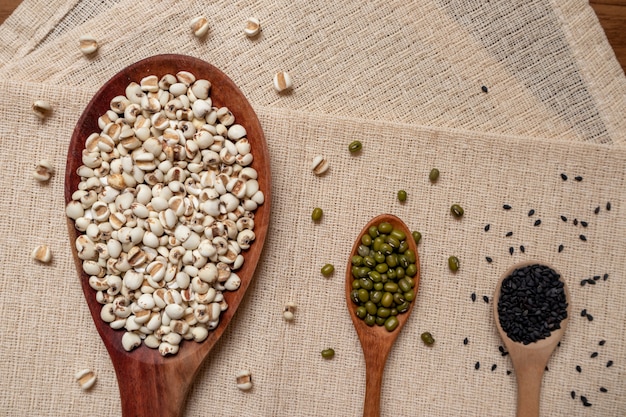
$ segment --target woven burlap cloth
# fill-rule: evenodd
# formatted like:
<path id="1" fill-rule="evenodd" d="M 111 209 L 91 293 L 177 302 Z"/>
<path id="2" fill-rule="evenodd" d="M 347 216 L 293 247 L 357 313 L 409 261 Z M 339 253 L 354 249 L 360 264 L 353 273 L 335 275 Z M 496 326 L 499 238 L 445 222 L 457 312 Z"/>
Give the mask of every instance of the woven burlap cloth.
<path id="1" fill-rule="evenodd" d="M 237 83 L 256 109 L 267 139 L 272 167 L 272 216 L 267 240 L 253 283 L 233 321 L 204 364 L 190 392 L 184 416 L 361 416 L 366 377 L 363 355 L 343 297 L 343 272 L 353 240 L 367 221 L 379 213 L 393 213 L 423 235 L 419 248 L 422 277 L 415 309 L 388 358 L 382 390 L 382 416 L 514 416 L 516 384 L 511 360 L 500 352 L 490 303 L 498 276 L 516 262 L 534 260 L 549 263 L 562 273 L 571 293 L 572 313 L 565 336 L 547 366 L 541 399 L 542 416 L 626 416 L 625 198 L 626 80 L 589 5 L 581 1 L 482 2 L 478 1 L 362 2 L 261 1 L 215 2 L 80 1 L 53 2 L 26 0 L 0 28 L 0 184 L 0 416 L 121 416 L 115 373 L 89 315 L 72 261 L 64 214 L 63 179 L 68 143 L 77 119 L 98 87 L 122 68 L 142 58 L 161 53 L 182 53 L 198 57 L 219 67 Z M 35 162 L 48 158 L 56 168 L 56 175 L 44 186 L 31 178 Z M 86 59 L 76 47 L 79 35 L 92 33 L 102 44 L 96 56 Z M 295 80 L 292 92 L 277 95 L 270 82 L 278 70 L 287 70 Z M 190 33 L 190 19 L 202 13 L 212 22 L 208 37 L 199 40 Z M 94 369 L 98 378 L 93 390 L 82 392 L 73 375 L 83 368 Z M 31 260 L 30 251 L 40 243 L 53 249 L 53 262 L 46 266 Z M 247 16 L 259 17 L 263 30 L 257 38 L 247 39 L 241 31 Z M 239 369 L 250 369 L 255 387 L 247 393 L 236 389 L 235 376 Z M 50 101 L 54 112 L 42 122 L 29 109 L 36 98 Z M 318 178 L 310 170 L 311 159 L 320 153 L 331 161 L 327 175 Z M 281 314 L 287 301 L 297 303 L 296 321 L 285 322 Z M 466 210 L 462 220 L 453 220 L 448 208 L 457 202 Z M 364 144 L 362 153 L 351 156 L 346 146 L 356 138 Z M 446 264 L 450 254 L 460 258 L 461 269 L 453 275 Z M 324 219 L 316 225 L 309 219 L 313 207 L 324 208 Z M 325 279 L 318 271 L 327 262 L 337 266 L 334 275 Z M 437 342 L 429 348 L 419 340 L 421 332 L 430 331 Z M 427 175 L 434 166 L 442 172 L 438 183 L 430 184 Z M 337 352 L 333 360 L 322 360 L 320 351 L 331 346 Z M 406 189 L 409 198 L 402 205 L 395 197 L 397 189 Z M 579 396 L 586 396 L 592 407 L 584 407 Z M 579 283 L 596 275 L 595 285 Z M 579 313 L 585 308 L 594 321 Z"/>

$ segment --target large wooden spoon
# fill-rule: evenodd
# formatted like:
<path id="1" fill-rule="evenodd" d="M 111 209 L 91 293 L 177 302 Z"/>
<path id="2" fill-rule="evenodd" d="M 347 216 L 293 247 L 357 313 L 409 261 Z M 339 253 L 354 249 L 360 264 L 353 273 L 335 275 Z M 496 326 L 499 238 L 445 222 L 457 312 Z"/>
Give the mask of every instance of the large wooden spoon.
<path id="1" fill-rule="evenodd" d="M 362 346 L 366 365 L 366 387 L 363 417 L 379 417 L 381 407 L 380 398 L 383 374 L 387 358 L 395 341 L 410 315 L 416 300 L 410 303 L 409 310 L 397 316 L 399 323 L 398 327 L 392 332 L 387 331 L 383 326 L 368 326 L 363 320 L 356 316 L 356 306 L 350 296 L 353 280 L 350 260 L 349 259 L 345 279 L 345 295 L 349 312 Z M 401 230 L 406 234 L 409 247 L 416 255 L 417 274 L 413 277 L 415 282 L 414 290 L 416 297 L 419 289 L 420 273 L 419 258 L 415 242 L 411 236 L 411 232 L 404 222 L 397 217 L 390 214 L 383 214 L 374 218 L 363 228 L 354 244 L 349 258 L 356 254 L 361 241 L 361 237 L 366 234 L 371 226 L 386 222 L 390 223 L 395 228 Z"/>
<path id="2" fill-rule="evenodd" d="M 560 328 L 551 332 L 548 337 L 526 345 L 512 340 L 503 329 L 500 323 L 498 304 L 500 298 L 502 282 L 507 277 L 515 270 L 530 265 L 539 264 L 531 261 L 517 264 L 508 269 L 502 276 L 496 287 L 493 300 L 493 307 L 496 326 L 510 356 L 515 370 L 517 383 L 517 417 L 539 417 L 540 396 L 543 373 L 550 357 L 564 334 L 571 311 L 571 304 L 569 295 L 566 285 L 564 289 L 567 305 L 567 317 L 560 322 Z"/>
<path id="3" fill-rule="evenodd" d="M 271 198 L 270 177 L 270 161 L 266 143 L 260 123 L 253 109 L 237 86 L 222 72 L 210 64 L 192 57 L 179 55 L 160 55 L 148 58 L 131 65 L 114 76 L 102 86 L 92 99 L 78 121 L 69 145 L 65 178 L 65 202 L 69 202 L 80 180 L 75 170 L 82 164 L 81 155 L 87 137 L 94 132 L 100 132 L 97 119 L 109 109 L 109 103 L 113 97 L 124 94 L 125 88 L 131 81 L 139 82 L 143 77 L 154 74 L 160 77 L 167 73 L 174 74 L 183 70 L 193 73 L 198 79 L 203 78 L 211 82 L 211 97 L 215 107 L 227 106 L 235 116 L 237 122 L 246 128 L 254 157 L 252 165 L 257 171 L 259 185 L 265 196 L 265 202 L 256 210 L 254 220 L 256 238 L 248 251 L 244 252 L 245 261 L 241 269 L 237 272 L 241 279 L 241 286 L 236 292 L 227 291 L 224 295 L 229 307 L 221 316 L 219 326 L 210 332 L 209 337 L 203 342 L 183 341 L 178 354 L 164 358 L 158 351 L 142 346 L 130 352 L 124 350 L 121 343 L 123 331 L 114 330 L 100 318 L 101 305 L 96 301 L 95 292 L 88 284 L 88 277 L 83 271 L 74 243 L 79 233 L 74 226 L 74 222 L 68 218 L 68 231 L 75 262 L 84 294 L 95 325 L 107 349 L 116 372 L 121 398 L 123 417 L 174 417 L 182 415 L 188 390 L 202 362 L 224 332 L 240 304 L 251 281 L 263 247 L 269 223 Z"/>

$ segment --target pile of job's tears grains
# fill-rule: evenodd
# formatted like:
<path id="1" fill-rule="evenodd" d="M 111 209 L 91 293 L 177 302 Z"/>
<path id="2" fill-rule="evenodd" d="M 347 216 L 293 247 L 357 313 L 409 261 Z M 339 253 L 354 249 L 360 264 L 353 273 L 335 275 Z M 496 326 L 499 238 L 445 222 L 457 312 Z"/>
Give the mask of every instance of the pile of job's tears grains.
<path id="1" fill-rule="evenodd" d="M 236 272 L 244 262 L 243 252 L 254 242 L 254 211 L 265 201 L 257 179 L 257 171 L 250 166 L 253 158 L 245 127 L 235 123 L 235 117 L 227 107 L 214 108 L 210 95 L 211 83 L 185 71 L 159 77 L 151 75 L 128 85 L 124 94 L 111 99 L 110 109 L 97 120 L 101 130 L 87 137 L 78 174 L 81 180 L 66 209 L 67 216 L 74 220 L 76 228 L 81 232 L 75 243 L 78 255 L 98 303 L 102 303 L 101 318 L 113 328 L 125 331 L 122 340 L 123 348 L 129 352 L 143 343 L 165 355 L 177 354 L 182 340 L 204 341 L 219 322 L 220 314 L 228 307 L 222 292 L 238 290 L 241 281 Z"/>

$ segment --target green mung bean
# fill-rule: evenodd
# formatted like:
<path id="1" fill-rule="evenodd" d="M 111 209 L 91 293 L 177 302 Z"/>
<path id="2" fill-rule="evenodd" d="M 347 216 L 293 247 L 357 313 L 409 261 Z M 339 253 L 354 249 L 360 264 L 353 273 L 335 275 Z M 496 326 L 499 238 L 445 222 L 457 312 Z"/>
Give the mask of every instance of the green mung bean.
<path id="1" fill-rule="evenodd" d="M 352 265 L 357 266 L 361 266 L 363 263 L 363 257 L 359 256 L 360 255 L 356 255 L 352 257 L 351 261 Z"/>
<path id="2" fill-rule="evenodd" d="M 371 327 L 372 326 L 375 324 L 375 316 L 368 314 L 365 318 L 364 320 L 367 325 Z"/>
<path id="3" fill-rule="evenodd" d="M 463 216 L 464 212 L 463 208 L 459 205 L 457 204 L 453 204 L 450 209 L 451 213 L 456 217 L 459 218 Z"/>
<path id="4" fill-rule="evenodd" d="M 391 332 L 397 328 L 399 324 L 399 322 L 396 316 L 390 316 L 385 320 L 384 325 L 387 331 Z"/>
<path id="5" fill-rule="evenodd" d="M 382 222 L 378 227 L 379 232 L 382 233 L 387 234 L 393 231 L 393 227 L 390 223 L 386 222 Z"/>
<path id="6" fill-rule="evenodd" d="M 412 236 L 416 244 L 418 244 L 420 241 L 422 237 L 421 233 L 417 231 L 413 231 L 412 234 Z"/>
<path id="7" fill-rule="evenodd" d="M 312 220 L 316 222 L 320 220 L 322 220 L 321 219 L 323 215 L 323 211 L 321 208 L 317 207 L 316 206 L 312 212 L 311 216 Z"/>
<path id="8" fill-rule="evenodd" d="M 356 140 L 349 144 L 348 148 L 351 153 L 355 153 L 361 151 L 362 149 L 362 144 L 360 141 Z"/>
<path id="9" fill-rule="evenodd" d="M 375 315 L 378 309 L 376 305 L 373 301 L 369 300 L 364 305 L 367 313 L 371 315 Z"/>
<path id="10" fill-rule="evenodd" d="M 431 333 L 429 332 L 423 332 L 420 337 L 425 344 L 429 346 L 433 345 L 435 341 Z"/>
<path id="11" fill-rule="evenodd" d="M 334 266 L 331 264 L 326 264 L 321 268 L 321 272 L 323 276 L 328 277 L 332 275 L 334 271 Z"/>
<path id="12" fill-rule="evenodd" d="M 368 234 L 362 235 L 361 242 L 363 245 L 370 246 L 372 242 L 372 239 L 370 235 Z"/>
<path id="13" fill-rule="evenodd" d="M 330 348 L 329 348 L 321 351 L 321 356 L 325 359 L 331 359 L 334 357 L 335 353 L 334 349 Z"/>
<path id="14" fill-rule="evenodd" d="M 397 197 L 400 202 L 405 202 L 407 198 L 407 192 L 404 190 L 399 190 L 397 193 Z"/>
<path id="15" fill-rule="evenodd" d="M 454 272 L 458 271 L 458 270 L 460 266 L 459 259 L 455 256 L 450 256 L 448 259 L 448 265 L 450 270 Z"/>
<path id="16" fill-rule="evenodd" d="M 440 171 L 436 168 L 432 168 L 429 174 L 429 180 L 434 183 L 435 182 L 438 180 L 440 173 Z"/>
<path id="17" fill-rule="evenodd" d="M 356 316 L 362 319 L 366 317 L 367 313 L 367 311 L 365 307 L 363 306 L 359 306 L 356 310 Z"/>

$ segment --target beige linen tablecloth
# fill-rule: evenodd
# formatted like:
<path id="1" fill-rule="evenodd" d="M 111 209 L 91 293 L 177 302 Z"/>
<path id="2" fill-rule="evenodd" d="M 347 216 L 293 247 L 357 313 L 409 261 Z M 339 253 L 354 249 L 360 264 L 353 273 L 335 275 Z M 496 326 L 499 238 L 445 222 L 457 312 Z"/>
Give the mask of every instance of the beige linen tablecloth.
<path id="1" fill-rule="evenodd" d="M 38 0 L 26 0 L 0 28 L 0 135 L 1 153 L 0 290 L 0 414 L 12 416 L 113 416 L 121 414 L 114 371 L 89 316 L 71 258 L 63 207 L 63 175 L 68 142 L 78 117 L 97 88 L 123 67 L 152 54 L 172 52 L 197 56 L 224 70 L 241 88 L 257 111 L 266 135 L 272 166 L 272 219 L 263 255 L 243 305 L 203 366 L 189 396 L 185 416 L 351 416 L 363 414 L 364 360 L 343 299 L 343 270 L 353 240 L 369 218 L 384 212 L 395 214 L 424 235 L 419 247 L 422 278 L 416 307 L 390 355 L 382 387 L 383 416 L 514 416 L 516 379 L 509 357 L 501 354 L 492 316 L 491 296 L 499 275 L 517 261 L 536 260 L 550 263 L 563 274 L 572 295 L 572 314 L 564 340 L 550 361 L 543 382 L 542 415 L 620 416 L 626 414 L 626 331 L 624 237 L 626 81 L 590 8 L 581 1 L 481 2 L 433 1 L 316 4 L 302 1 L 181 2 L 105 1 L 97 4 L 70 1 L 54 6 Z M 58 171 L 48 185 L 38 184 L 30 174 L 36 161 L 49 158 Z M 77 49 L 77 36 L 92 32 L 102 43 L 94 58 L 84 58 Z M 277 70 L 288 70 L 295 80 L 293 92 L 277 95 L 270 83 Z M 209 37 L 198 41 L 190 32 L 189 21 L 202 13 L 210 18 Z M 99 375 L 95 388 L 81 392 L 73 373 L 91 367 Z M 55 259 L 48 266 L 29 259 L 33 246 L 48 243 Z M 329 157 L 331 168 L 326 176 L 316 178 L 310 170 L 311 159 L 320 153 Z M 262 35 L 250 40 L 241 33 L 246 17 L 255 15 L 262 21 Z M 238 391 L 233 380 L 238 369 L 250 369 L 255 387 L 249 392 Z M 46 98 L 55 110 L 42 122 L 29 111 L 33 100 Z M 299 305 L 294 323 L 282 319 L 283 305 L 290 300 Z M 452 203 L 461 203 L 466 215 L 458 222 L 448 212 Z M 447 270 L 447 257 L 456 254 L 462 263 L 456 275 Z M 337 267 L 334 276 L 324 279 L 318 269 L 328 261 Z M 346 146 L 357 138 L 365 147 L 359 155 L 350 155 Z M 323 222 L 312 224 L 309 213 L 317 206 L 324 208 Z M 430 330 L 437 342 L 426 348 L 418 335 Z M 437 185 L 427 181 L 432 166 L 442 171 Z M 323 361 L 320 350 L 333 346 L 336 358 Z M 400 205 L 394 194 L 401 188 L 408 192 L 407 202 Z M 600 275 L 595 287 L 579 282 Z M 583 308 L 595 318 L 592 322 L 579 314 Z M 594 405 L 583 408 L 581 394 Z"/>

